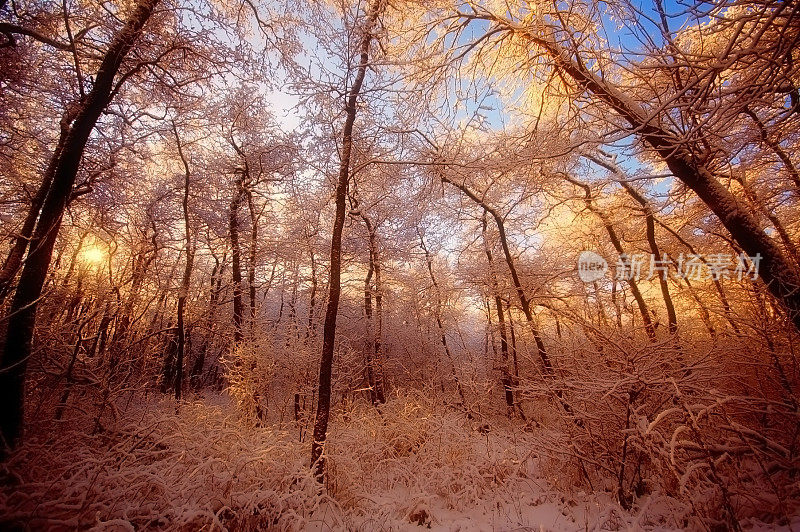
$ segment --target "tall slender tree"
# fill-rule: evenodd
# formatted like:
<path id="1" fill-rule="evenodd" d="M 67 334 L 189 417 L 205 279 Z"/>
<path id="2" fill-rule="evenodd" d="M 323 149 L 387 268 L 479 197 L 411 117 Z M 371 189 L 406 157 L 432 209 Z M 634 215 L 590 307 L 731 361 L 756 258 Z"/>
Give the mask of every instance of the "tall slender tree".
<path id="1" fill-rule="evenodd" d="M 347 192 L 351 176 L 351 159 L 353 148 L 353 133 L 357 112 L 359 99 L 370 61 L 370 49 L 379 27 L 379 19 L 386 6 L 385 0 L 371 0 L 365 13 L 360 19 L 358 42 L 358 60 L 354 77 L 346 96 L 345 109 L 345 120 L 342 131 L 339 170 L 335 193 L 335 216 L 332 231 L 330 258 L 329 293 L 323 329 L 323 343 L 320 364 L 318 400 L 311 454 L 311 463 L 316 477 L 320 482 L 324 480 L 325 464 L 323 453 L 327 432 L 330 413 L 333 357 L 335 345 L 336 325 L 341 289 L 341 277 L 342 235 L 346 213 Z"/>

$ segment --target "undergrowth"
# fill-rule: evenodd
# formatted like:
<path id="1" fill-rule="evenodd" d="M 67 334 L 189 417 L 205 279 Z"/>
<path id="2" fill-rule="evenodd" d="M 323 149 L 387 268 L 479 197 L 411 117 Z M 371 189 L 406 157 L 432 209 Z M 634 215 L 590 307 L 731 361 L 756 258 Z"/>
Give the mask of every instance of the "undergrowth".
<path id="1" fill-rule="evenodd" d="M 421 393 L 407 393 L 393 397 L 378 409 L 359 401 L 335 414 L 327 442 L 328 474 L 325 490 L 319 487 L 308 472 L 309 443 L 299 441 L 292 424 L 281 429 L 257 427 L 226 401 L 199 400 L 177 404 L 165 398 L 135 403 L 114 423 L 91 435 L 77 423 L 34 423 L 27 442 L 5 465 L 6 487 L 0 496 L 4 527 L 135 530 L 292 530 L 307 529 L 402 530 L 416 527 L 465 530 L 530 528 L 550 530 L 618 529 L 630 526 L 678 528 L 687 509 L 675 500 L 664 498 L 624 513 L 609 495 L 590 495 L 553 486 L 545 478 L 552 465 L 539 451 L 546 432 L 525 430 L 520 422 L 500 417 L 475 420 L 457 408 L 443 408 Z"/>

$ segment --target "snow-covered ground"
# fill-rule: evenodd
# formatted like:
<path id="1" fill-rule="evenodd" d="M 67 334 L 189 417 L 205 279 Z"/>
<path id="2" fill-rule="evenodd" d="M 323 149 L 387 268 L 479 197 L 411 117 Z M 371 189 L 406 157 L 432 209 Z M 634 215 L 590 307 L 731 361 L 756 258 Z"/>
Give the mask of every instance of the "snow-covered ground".
<path id="1" fill-rule="evenodd" d="M 379 412 L 367 404 L 356 404 L 334 416 L 328 438 L 328 489 L 320 491 L 308 472 L 309 442 L 299 440 L 300 428 L 293 422 L 270 428 L 259 428 L 240 420 L 225 398 L 213 397 L 175 406 L 174 400 L 160 399 L 136 404 L 104 431 L 94 435 L 78 423 L 41 426 L 7 467 L 12 485 L 2 491 L 0 529 L 19 522 L 33 529 L 49 528 L 111 530 L 260 530 L 269 529 L 430 530 L 455 531 L 504 530 L 667 530 L 697 527 L 686 504 L 656 492 L 640 499 L 629 512 L 622 509 L 608 492 L 585 493 L 560 466 L 540 451 L 541 429 L 526 429 L 522 422 L 501 417 L 472 419 L 454 408 L 435 408 L 421 396 L 408 394 L 392 398 Z"/>

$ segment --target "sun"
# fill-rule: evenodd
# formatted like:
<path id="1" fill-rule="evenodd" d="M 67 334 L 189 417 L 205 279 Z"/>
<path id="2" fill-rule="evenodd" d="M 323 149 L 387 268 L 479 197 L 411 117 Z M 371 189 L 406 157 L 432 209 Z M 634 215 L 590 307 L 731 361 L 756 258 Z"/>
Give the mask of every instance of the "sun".
<path id="1" fill-rule="evenodd" d="M 82 258 L 84 262 L 95 265 L 101 263 L 105 260 L 106 256 L 105 251 L 101 247 L 95 246 L 91 246 L 82 252 Z"/>

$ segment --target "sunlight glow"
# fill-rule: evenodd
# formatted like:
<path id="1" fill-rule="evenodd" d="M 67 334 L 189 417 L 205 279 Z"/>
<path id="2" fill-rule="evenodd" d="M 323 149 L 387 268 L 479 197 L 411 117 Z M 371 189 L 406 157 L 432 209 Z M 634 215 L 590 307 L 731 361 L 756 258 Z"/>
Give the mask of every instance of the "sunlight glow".
<path id="1" fill-rule="evenodd" d="M 106 256 L 106 252 L 101 248 L 97 246 L 91 246 L 82 252 L 81 257 L 84 262 L 91 265 L 96 265 L 101 263 L 105 260 Z"/>

